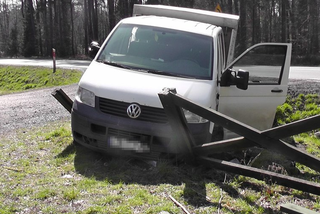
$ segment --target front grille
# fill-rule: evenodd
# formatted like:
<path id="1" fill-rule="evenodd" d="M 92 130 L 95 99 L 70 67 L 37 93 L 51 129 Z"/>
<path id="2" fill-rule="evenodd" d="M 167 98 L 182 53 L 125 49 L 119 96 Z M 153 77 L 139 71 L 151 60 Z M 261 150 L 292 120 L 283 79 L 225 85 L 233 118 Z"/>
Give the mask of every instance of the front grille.
<path id="1" fill-rule="evenodd" d="M 123 102 L 99 97 L 98 100 L 99 104 L 99 108 L 101 112 L 121 117 L 130 118 L 127 114 L 127 110 L 128 106 L 132 103 Z M 166 123 L 168 122 L 164 109 L 152 107 L 144 106 L 141 105 L 141 113 L 137 120 L 152 122 L 159 123 Z"/>

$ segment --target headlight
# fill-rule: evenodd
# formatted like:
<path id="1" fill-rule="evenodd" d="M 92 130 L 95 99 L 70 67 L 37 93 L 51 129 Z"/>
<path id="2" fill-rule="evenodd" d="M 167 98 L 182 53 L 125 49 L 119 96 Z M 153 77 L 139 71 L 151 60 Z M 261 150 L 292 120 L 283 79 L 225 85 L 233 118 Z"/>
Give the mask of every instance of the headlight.
<path id="1" fill-rule="evenodd" d="M 92 107 L 95 107 L 95 94 L 92 92 L 88 90 L 81 87 L 79 87 L 76 94 L 76 99 L 82 103 L 83 103 Z"/>
<path id="2" fill-rule="evenodd" d="M 184 114 L 186 119 L 188 123 L 204 123 L 208 122 L 208 120 L 199 116 L 199 115 L 193 113 L 188 110 L 183 109 Z"/>

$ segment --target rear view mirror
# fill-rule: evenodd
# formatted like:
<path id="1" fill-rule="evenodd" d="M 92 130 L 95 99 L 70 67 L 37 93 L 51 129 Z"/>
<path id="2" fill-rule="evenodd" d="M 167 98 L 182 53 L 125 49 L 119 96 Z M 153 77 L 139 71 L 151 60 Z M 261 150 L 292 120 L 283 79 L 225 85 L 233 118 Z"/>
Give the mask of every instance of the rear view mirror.
<path id="1" fill-rule="evenodd" d="M 237 72 L 231 69 L 228 69 L 222 74 L 221 79 L 220 86 L 225 86 L 236 85 L 236 87 L 243 90 L 247 90 L 248 86 L 249 76 L 249 72 L 239 69 L 239 71 Z"/>
<path id="2" fill-rule="evenodd" d="M 89 54 L 90 58 L 91 58 L 93 59 L 96 55 L 98 52 L 100 48 L 100 47 L 99 43 L 95 41 L 93 41 L 90 43 L 89 50 Z"/>

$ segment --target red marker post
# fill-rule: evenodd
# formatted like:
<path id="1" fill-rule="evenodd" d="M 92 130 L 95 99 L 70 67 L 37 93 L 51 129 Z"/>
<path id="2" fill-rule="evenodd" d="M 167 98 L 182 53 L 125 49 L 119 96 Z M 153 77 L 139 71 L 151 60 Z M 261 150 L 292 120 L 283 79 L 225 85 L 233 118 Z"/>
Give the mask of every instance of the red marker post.
<path id="1" fill-rule="evenodd" d="M 52 49 L 52 53 L 53 61 L 53 73 L 57 72 L 56 71 L 56 51 L 53 47 Z"/>

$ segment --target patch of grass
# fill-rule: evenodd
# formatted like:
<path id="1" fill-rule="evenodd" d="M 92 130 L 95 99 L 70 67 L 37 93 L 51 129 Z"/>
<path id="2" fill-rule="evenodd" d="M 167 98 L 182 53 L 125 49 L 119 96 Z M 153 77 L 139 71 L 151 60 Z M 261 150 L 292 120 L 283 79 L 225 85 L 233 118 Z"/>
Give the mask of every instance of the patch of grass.
<path id="1" fill-rule="evenodd" d="M 77 189 L 73 188 L 67 188 L 69 189 L 65 189 L 63 192 L 63 198 L 67 200 L 68 201 L 72 201 L 76 199 L 80 194 L 80 193 Z"/>
<path id="2" fill-rule="evenodd" d="M 215 213 L 219 210 L 223 213 L 280 213 L 279 204 L 293 201 L 297 198 L 316 210 L 320 210 L 319 203 L 320 197 L 286 188 L 243 176 L 238 176 L 197 165 L 175 164 L 165 160 L 157 161 L 157 167 L 140 160 L 107 157 L 107 156 L 91 151 L 83 147 L 73 145 L 70 124 L 58 122 L 46 126 L 28 131 L 17 130 L 13 133 L 0 136 L 0 156 L 2 169 L 0 173 L 0 213 L 144 213 L 157 214 L 164 210 L 170 213 L 183 213 L 180 207 L 176 206 L 169 197 L 170 195 L 185 207 L 190 213 Z M 314 178 L 310 176 L 310 181 Z"/>
<path id="3" fill-rule="evenodd" d="M 18 197 L 23 197 L 27 196 L 31 194 L 33 194 L 33 189 L 27 188 L 19 187 L 17 188 L 12 192 L 13 196 Z"/>
<path id="4" fill-rule="evenodd" d="M 37 199 L 44 200 L 48 198 L 53 197 L 57 194 L 56 193 L 53 189 L 49 188 L 44 188 L 42 189 L 38 192 L 35 194 L 35 199 Z"/>
<path id="5" fill-rule="evenodd" d="M 40 67 L 32 67 L 28 66 L 22 67 L 4 66 L 0 66 L 0 95 L 15 92 L 25 91 L 26 90 L 57 86 L 66 85 L 77 83 L 80 79 L 82 75 L 81 71 L 72 70 L 68 69 L 57 69 L 55 73 L 52 72 L 52 69 L 48 68 Z"/>
<path id="6" fill-rule="evenodd" d="M 288 96 L 285 103 L 277 108 L 276 119 L 275 125 L 282 125 L 303 119 L 314 116 L 320 114 L 320 96 L 317 94 L 309 94 L 305 95 L 300 93 L 297 98 Z M 293 137 L 296 143 L 298 143 L 304 146 L 308 152 L 319 157 L 320 157 L 320 140 L 314 136 L 314 133 L 320 130 L 313 130 L 307 133 L 302 133 L 298 135 Z"/>
<path id="7" fill-rule="evenodd" d="M 302 94 L 300 94 L 296 97 L 294 97 L 288 96 L 285 103 L 282 105 L 278 106 L 276 114 L 275 125 L 282 125 L 309 117 L 320 114 L 320 96 L 317 94 L 310 94 L 306 95 Z"/>
<path id="8" fill-rule="evenodd" d="M 313 135 L 311 134 L 306 136 L 305 134 L 301 134 L 294 137 L 294 140 L 299 143 L 304 145 L 306 148 L 307 152 L 316 156 L 320 157 L 320 140 Z"/>
<path id="9" fill-rule="evenodd" d="M 314 209 L 320 210 L 320 201 L 318 199 L 314 205 Z"/>
<path id="10" fill-rule="evenodd" d="M 320 114 L 320 95 L 316 94 L 309 94 L 305 95 L 300 93 L 297 97 L 288 96 L 285 103 L 277 108 L 275 123 L 277 125 L 282 125 L 303 119 L 314 116 Z M 320 131 L 320 129 L 305 132 L 292 137 L 293 140 L 297 145 L 300 149 L 304 150 L 308 153 L 320 158 L 320 139 L 315 136 L 316 132 Z M 303 165 L 296 163 L 296 167 L 302 174 L 302 178 L 312 178 L 313 181 L 319 182 L 319 173 Z"/>

